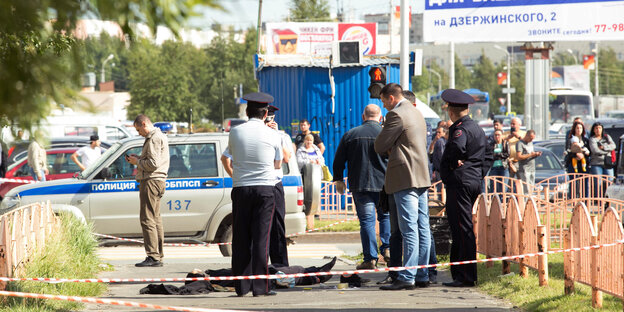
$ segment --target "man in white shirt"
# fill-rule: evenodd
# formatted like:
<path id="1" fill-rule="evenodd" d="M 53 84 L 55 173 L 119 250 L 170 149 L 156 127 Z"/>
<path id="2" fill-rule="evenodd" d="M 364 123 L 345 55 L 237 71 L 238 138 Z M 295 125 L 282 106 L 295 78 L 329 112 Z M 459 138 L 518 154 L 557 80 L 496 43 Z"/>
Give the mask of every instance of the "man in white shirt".
<path id="1" fill-rule="evenodd" d="M 71 159 L 79 166 L 81 170 L 84 170 L 97 160 L 102 154 L 102 150 L 100 146 L 100 141 L 98 135 L 94 135 L 90 136 L 90 146 L 85 146 L 77 150 L 76 152 L 72 154 Z M 79 162 L 78 158 L 80 156 L 81 160 Z"/>

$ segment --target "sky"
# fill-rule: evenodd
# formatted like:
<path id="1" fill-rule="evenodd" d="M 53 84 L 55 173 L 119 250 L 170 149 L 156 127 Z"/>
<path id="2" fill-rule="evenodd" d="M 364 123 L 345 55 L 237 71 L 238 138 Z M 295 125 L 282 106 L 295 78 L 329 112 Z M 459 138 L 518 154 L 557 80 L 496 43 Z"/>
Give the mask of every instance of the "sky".
<path id="1" fill-rule="evenodd" d="M 250 27 L 256 27 L 258 15 L 258 6 L 259 0 L 221 0 L 220 3 L 226 8 L 226 12 L 209 8 L 198 8 L 195 10 L 203 16 L 193 18 L 189 21 L 189 25 L 193 27 L 204 28 L 210 28 L 210 24 L 219 23 L 225 25 L 234 25 L 236 29 L 244 29 Z M 363 20 L 363 14 L 385 13 L 390 11 L 391 5 L 396 6 L 400 4 L 401 0 L 329 0 L 330 8 L 330 14 L 335 18 L 337 10 L 337 3 L 341 1 L 345 15 L 353 18 L 356 20 Z M 290 0 L 263 0 L 262 16 L 263 22 L 277 22 L 286 20 L 289 10 Z M 423 12 L 425 0 L 408 0 L 408 4 L 412 7 L 412 13 Z"/>

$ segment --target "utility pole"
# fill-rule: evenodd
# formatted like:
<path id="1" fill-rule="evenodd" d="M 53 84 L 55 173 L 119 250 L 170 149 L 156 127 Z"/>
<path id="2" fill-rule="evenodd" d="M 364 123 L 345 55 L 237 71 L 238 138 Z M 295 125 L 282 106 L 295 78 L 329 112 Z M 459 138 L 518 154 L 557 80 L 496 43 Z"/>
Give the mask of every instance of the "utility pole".
<path id="1" fill-rule="evenodd" d="M 510 89 L 511 85 L 510 81 L 511 77 L 511 54 L 505 49 L 496 44 L 495 43 L 494 48 L 495 48 L 502 51 L 506 54 L 507 60 L 507 77 L 506 81 L 507 87 L 506 99 L 507 103 L 507 113 L 511 113 L 511 94 Z"/>
<path id="2" fill-rule="evenodd" d="M 450 42 L 450 58 L 449 65 L 450 63 L 449 76 L 449 88 L 455 89 L 455 49 L 454 42 Z"/>
<path id="3" fill-rule="evenodd" d="M 598 73 L 599 66 L 598 68 L 599 45 L 597 41 L 595 44 L 595 54 L 594 58 L 595 66 L 595 90 L 594 99 L 595 97 L 594 104 L 594 110 L 598 109 L 599 111 L 600 109 L 599 104 L 600 100 L 599 79 L 599 71 Z"/>
<path id="4" fill-rule="evenodd" d="M 261 37 L 261 30 L 262 20 L 261 16 L 262 10 L 262 0 L 259 0 L 258 16 L 257 25 L 257 47 L 256 54 L 260 54 L 260 49 L 261 43 L 260 45 Z"/>
<path id="5" fill-rule="evenodd" d="M 115 55 L 111 54 L 103 61 L 101 71 L 101 79 L 100 83 L 104 83 L 106 81 L 105 76 L 105 69 L 106 63 L 114 58 L 114 56 Z"/>
<path id="6" fill-rule="evenodd" d="M 400 20 L 401 25 L 400 36 L 400 78 L 400 84 L 404 90 L 409 90 L 409 8 L 406 0 L 401 0 L 400 15 L 401 13 Z"/>

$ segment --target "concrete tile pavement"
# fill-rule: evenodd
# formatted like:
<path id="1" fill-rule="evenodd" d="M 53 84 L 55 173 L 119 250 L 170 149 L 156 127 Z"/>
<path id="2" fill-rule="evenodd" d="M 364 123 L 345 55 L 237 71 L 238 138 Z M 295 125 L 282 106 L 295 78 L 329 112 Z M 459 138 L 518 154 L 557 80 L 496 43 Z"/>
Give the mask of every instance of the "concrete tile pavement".
<path id="1" fill-rule="evenodd" d="M 423 289 L 396 291 L 381 291 L 375 283 L 384 277 L 385 273 L 363 274 L 373 282 L 361 288 L 341 290 L 333 288 L 339 283 L 339 277 L 335 276 L 323 285 L 299 286 L 291 289 L 279 290 L 277 296 L 267 297 L 252 297 L 251 294 L 244 297 L 236 297 L 234 293 L 211 293 L 207 295 L 181 296 L 151 295 L 141 295 L 138 291 L 147 284 L 111 284 L 105 298 L 172 306 L 198 307 L 216 309 L 229 309 L 275 311 L 316 311 L 329 310 L 352 311 L 374 311 L 378 310 L 391 311 L 514 311 L 512 305 L 503 301 L 481 293 L 475 288 L 450 288 L 437 284 Z M 115 271 L 102 272 L 101 278 L 147 278 L 184 277 L 186 273 L 196 268 L 204 270 L 229 267 L 230 258 L 218 257 L 197 258 L 191 259 L 168 259 L 162 268 L 137 268 L 132 264 L 143 259 L 141 258 L 131 263 L 127 260 L 118 260 L 108 261 L 115 266 Z M 88 304 L 85 311 L 148 311 L 143 309 L 115 306 Z M 320 257 L 294 258 L 291 264 L 305 266 L 319 266 L 329 261 Z M 339 260 L 333 270 L 351 270 L 355 267 Z M 450 281 L 449 271 L 440 271 L 439 282 Z M 353 244 L 336 245 L 348 249 L 353 255 Z M 171 283 L 178 286 L 182 283 Z"/>

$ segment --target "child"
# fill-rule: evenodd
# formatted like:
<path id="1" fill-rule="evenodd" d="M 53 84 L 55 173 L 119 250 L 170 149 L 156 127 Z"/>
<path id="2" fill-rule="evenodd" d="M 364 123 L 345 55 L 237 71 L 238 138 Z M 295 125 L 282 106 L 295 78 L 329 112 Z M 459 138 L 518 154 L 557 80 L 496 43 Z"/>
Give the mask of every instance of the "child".
<path id="1" fill-rule="evenodd" d="M 574 154 L 579 153 L 583 153 L 583 148 L 580 144 L 580 139 L 576 136 L 572 136 L 570 140 L 570 153 Z M 583 172 L 587 172 L 586 165 L 586 158 L 584 158 L 580 160 L 575 157 L 572 157 L 572 165 L 574 169 L 575 173 L 577 173 L 578 169 L 577 165 L 579 161 L 581 162 L 582 166 Z"/>

